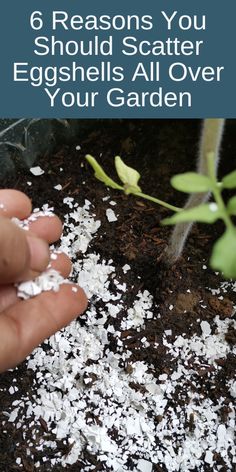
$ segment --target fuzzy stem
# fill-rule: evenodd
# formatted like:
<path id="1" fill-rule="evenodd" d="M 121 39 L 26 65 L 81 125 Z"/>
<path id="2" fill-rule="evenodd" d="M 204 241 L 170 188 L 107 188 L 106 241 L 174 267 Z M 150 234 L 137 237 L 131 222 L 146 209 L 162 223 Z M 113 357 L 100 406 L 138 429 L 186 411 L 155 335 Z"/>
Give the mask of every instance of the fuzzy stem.
<path id="1" fill-rule="evenodd" d="M 213 160 L 212 165 L 214 169 L 214 176 L 216 176 L 216 170 L 219 159 L 219 152 L 224 126 L 225 119 L 205 119 L 203 123 L 203 128 L 200 141 L 199 158 L 197 169 L 197 172 L 204 175 L 209 175 L 209 170 L 207 160 L 208 153 L 213 153 Z M 166 252 L 167 259 L 167 263 L 171 264 L 175 262 L 182 253 L 189 233 L 193 223 L 185 222 L 187 223 L 180 223 L 176 225 L 171 236 L 168 248 Z M 200 194 L 192 194 L 187 201 L 184 208 L 187 209 L 192 208 L 205 202 L 209 196 L 207 192 Z"/>

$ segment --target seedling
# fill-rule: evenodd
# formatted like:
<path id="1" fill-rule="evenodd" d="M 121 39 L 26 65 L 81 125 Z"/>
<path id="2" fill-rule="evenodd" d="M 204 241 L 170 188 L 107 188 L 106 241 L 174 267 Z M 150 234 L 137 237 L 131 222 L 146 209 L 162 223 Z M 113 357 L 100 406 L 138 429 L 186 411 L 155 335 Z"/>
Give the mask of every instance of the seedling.
<path id="1" fill-rule="evenodd" d="M 196 172 L 201 175 L 206 176 L 208 175 L 208 159 L 207 157 L 209 153 L 214 153 L 214 159 L 215 171 L 217 171 L 220 158 L 220 152 L 225 124 L 225 119 L 203 119 L 202 131 L 200 137 Z M 192 222 L 187 222 L 176 224 L 169 240 L 167 249 L 165 255 L 166 264 L 171 265 L 177 260 L 182 253 L 188 236 L 192 226 Z M 205 203 L 209 200 L 210 192 L 208 191 L 204 191 L 200 193 L 190 193 L 190 194 L 185 204 L 184 209 L 190 209 Z"/>
<path id="2" fill-rule="evenodd" d="M 138 171 L 126 165 L 119 156 L 115 156 L 115 167 L 118 175 L 123 185 L 118 184 L 108 176 L 100 165 L 95 158 L 90 155 L 86 155 L 86 159 L 95 171 L 95 177 L 109 187 L 122 191 L 127 195 L 132 194 L 137 196 L 154 202 L 166 208 L 175 212 L 181 211 L 181 208 L 172 205 L 159 199 L 143 193 L 138 183 L 141 176 Z"/>
<path id="3" fill-rule="evenodd" d="M 203 175 L 193 172 L 189 172 L 174 176 L 171 180 L 172 186 L 177 190 L 187 193 L 211 193 L 215 201 L 213 202 L 202 204 L 189 209 L 181 209 L 152 196 L 143 193 L 139 185 L 140 174 L 134 169 L 126 165 L 119 156 L 115 156 L 115 165 L 117 173 L 123 185 L 119 184 L 113 180 L 105 173 L 103 169 L 92 156 L 87 155 L 86 159 L 93 168 L 95 172 L 95 177 L 101 181 L 107 186 L 122 191 L 127 195 L 131 194 L 149 200 L 175 212 L 173 216 L 166 218 L 162 221 L 162 225 L 175 225 L 180 223 L 193 222 L 197 222 L 213 224 L 219 219 L 223 221 L 226 228 L 224 233 L 216 242 L 213 247 L 210 264 L 213 269 L 221 271 L 226 278 L 236 278 L 236 228 L 233 223 L 231 217 L 236 215 L 236 196 L 230 198 L 226 205 L 223 199 L 222 193 L 224 189 L 231 189 L 236 188 L 236 171 L 232 172 L 224 177 L 221 182 L 217 181 L 215 165 L 215 156 L 213 152 L 207 154 L 207 175 Z"/>
<path id="4" fill-rule="evenodd" d="M 234 171 L 224 177 L 221 182 L 217 182 L 215 166 L 215 157 L 213 153 L 207 154 L 208 170 L 208 175 L 204 176 L 196 173 L 186 173 L 175 176 L 171 179 L 171 183 L 174 188 L 180 191 L 188 193 L 196 193 L 209 192 L 212 194 L 215 201 L 210 203 L 202 204 L 190 209 L 182 210 L 181 212 L 163 220 L 161 224 L 168 225 L 189 222 L 214 223 L 219 219 L 223 221 L 225 225 L 225 232 L 216 242 L 213 247 L 210 264 L 213 269 L 221 271 L 226 278 L 236 278 L 236 228 L 233 223 L 231 218 L 236 215 L 236 196 L 230 198 L 226 205 L 223 199 L 222 193 L 224 189 L 232 189 L 236 188 L 236 171 Z"/>

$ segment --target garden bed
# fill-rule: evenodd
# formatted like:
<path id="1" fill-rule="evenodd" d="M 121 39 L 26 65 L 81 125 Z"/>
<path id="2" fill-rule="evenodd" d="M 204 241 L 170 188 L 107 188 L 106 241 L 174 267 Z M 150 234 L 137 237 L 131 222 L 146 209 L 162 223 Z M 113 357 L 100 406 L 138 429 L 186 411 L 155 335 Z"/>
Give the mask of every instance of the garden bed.
<path id="1" fill-rule="evenodd" d="M 25 191 L 32 198 L 34 206 L 40 208 L 47 203 L 65 222 L 61 246 L 72 256 L 74 264 L 73 280 L 79 281 L 89 295 L 90 303 L 87 312 L 69 327 L 48 340 L 24 363 L 14 370 L 1 375 L 0 382 L 1 413 L 0 452 L 0 471 L 45 472 L 67 470 L 72 472 L 103 471 L 167 472 L 182 471 L 228 471 L 236 468 L 235 426 L 236 371 L 236 283 L 225 281 L 209 268 L 208 261 L 212 245 L 222 226 L 194 226 L 183 256 L 173 268 L 165 268 L 164 253 L 171 230 L 159 223 L 169 212 L 148 202 L 108 189 L 95 178 L 84 157 L 87 152 L 97 158 L 109 175 L 114 176 L 113 157 L 118 154 L 130 165 L 138 169 L 142 176 L 141 184 L 143 191 L 178 205 L 183 205 L 184 196 L 173 191 L 168 181 L 173 174 L 193 169 L 199 133 L 199 121 L 94 121 L 94 128 L 70 145 L 61 146 L 50 155 L 43 156 L 37 163 L 45 172 L 36 178 L 29 170 L 22 169 L 3 184 Z M 235 168 L 236 145 L 232 138 L 233 122 L 226 131 L 221 172 L 226 173 Z"/>

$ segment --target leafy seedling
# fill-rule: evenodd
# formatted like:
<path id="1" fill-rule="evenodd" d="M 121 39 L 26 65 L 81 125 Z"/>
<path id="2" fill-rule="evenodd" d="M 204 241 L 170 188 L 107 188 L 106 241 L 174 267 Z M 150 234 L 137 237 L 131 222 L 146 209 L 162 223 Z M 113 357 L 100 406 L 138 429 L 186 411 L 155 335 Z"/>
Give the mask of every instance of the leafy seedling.
<path id="1" fill-rule="evenodd" d="M 222 272 L 226 278 L 236 278 L 236 229 L 231 218 L 236 215 L 236 196 L 232 197 L 226 205 L 223 199 L 222 194 L 223 190 L 236 188 L 236 171 L 234 171 L 224 177 L 221 182 L 217 181 L 215 166 L 215 158 L 214 153 L 209 153 L 207 157 L 208 165 L 208 176 L 200 175 L 196 173 L 186 173 L 175 176 L 171 179 L 171 183 L 174 188 L 180 191 L 189 193 L 198 192 L 211 192 L 215 201 L 207 204 L 197 206 L 193 208 L 181 211 L 181 212 L 163 220 L 161 224 L 168 225 L 187 222 L 197 222 L 213 224 L 219 219 L 223 221 L 225 225 L 225 232 L 216 242 L 213 247 L 210 262 L 211 267 Z"/>
<path id="2" fill-rule="evenodd" d="M 170 210 L 177 212 L 182 210 L 159 199 L 143 193 L 138 183 L 140 178 L 138 171 L 126 165 L 119 156 L 115 156 L 115 166 L 117 174 L 121 181 L 123 185 L 118 184 L 108 176 L 100 165 L 95 158 L 90 155 L 86 155 L 86 159 L 93 168 L 95 177 L 102 182 L 108 187 L 123 191 L 127 195 L 132 194 L 139 197 L 152 201 Z"/>
<path id="3" fill-rule="evenodd" d="M 232 197 L 226 205 L 222 196 L 223 190 L 236 188 L 236 171 L 232 172 L 224 177 L 221 182 L 217 181 L 215 166 L 215 158 L 214 153 L 209 153 L 207 157 L 208 165 L 208 175 L 203 175 L 193 172 L 189 172 L 177 175 L 171 179 L 171 183 L 174 189 L 187 193 L 211 193 L 214 199 L 213 202 L 202 204 L 193 208 L 185 209 L 181 209 L 152 196 L 143 193 L 139 185 L 140 175 L 136 170 L 126 165 L 119 156 L 115 156 L 115 167 L 119 178 L 123 185 L 118 184 L 107 175 L 95 159 L 91 156 L 87 154 L 86 159 L 93 168 L 95 172 L 95 177 L 101 181 L 107 186 L 122 191 L 127 195 L 131 194 L 149 200 L 175 212 L 173 216 L 166 218 L 162 221 L 162 225 L 174 225 L 189 222 L 196 222 L 212 224 L 219 220 L 223 221 L 226 228 L 224 233 L 216 242 L 213 247 L 210 264 L 213 269 L 221 271 L 226 278 L 232 278 L 236 279 L 236 228 L 233 223 L 232 216 L 236 216 L 236 196 Z"/>

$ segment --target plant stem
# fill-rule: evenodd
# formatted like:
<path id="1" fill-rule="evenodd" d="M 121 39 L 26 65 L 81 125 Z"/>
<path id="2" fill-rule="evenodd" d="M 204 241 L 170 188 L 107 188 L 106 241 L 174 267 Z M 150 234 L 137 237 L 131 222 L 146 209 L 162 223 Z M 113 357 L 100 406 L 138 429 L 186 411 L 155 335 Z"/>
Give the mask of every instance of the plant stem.
<path id="1" fill-rule="evenodd" d="M 179 212 L 182 211 L 182 208 L 176 207 L 161 200 L 143 193 L 141 192 L 132 192 L 134 195 L 151 201 L 160 205 L 170 210 L 175 212 Z"/>

